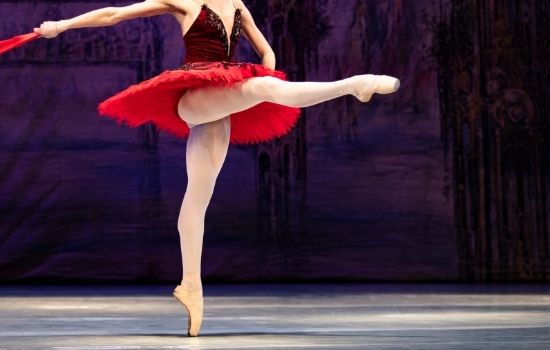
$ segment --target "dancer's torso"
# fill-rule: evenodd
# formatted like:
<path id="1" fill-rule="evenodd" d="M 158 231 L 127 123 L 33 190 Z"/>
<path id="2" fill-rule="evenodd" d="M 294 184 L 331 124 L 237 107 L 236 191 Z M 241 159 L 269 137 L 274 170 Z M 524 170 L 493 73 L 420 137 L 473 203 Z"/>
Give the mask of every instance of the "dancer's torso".
<path id="1" fill-rule="evenodd" d="M 186 49 L 186 54 L 184 63 L 188 63 L 200 61 L 233 61 L 236 45 L 241 35 L 242 29 L 241 16 L 240 9 L 235 8 L 233 20 L 226 28 L 222 20 L 218 14 L 204 3 L 201 7 L 199 14 L 186 32 L 183 37 Z"/>

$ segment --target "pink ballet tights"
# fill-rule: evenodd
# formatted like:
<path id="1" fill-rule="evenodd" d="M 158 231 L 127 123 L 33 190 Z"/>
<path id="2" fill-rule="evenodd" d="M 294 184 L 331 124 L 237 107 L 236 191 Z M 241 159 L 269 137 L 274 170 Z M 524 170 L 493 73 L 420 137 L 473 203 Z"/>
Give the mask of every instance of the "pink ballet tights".
<path id="1" fill-rule="evenodd" d="M 230 134 L 230 123 L 229 116 L 212 122 L 204 123 L 192 127 L 187 141 L 186 152 L 187 186 L 181 207 L 177 225 L 180 236 L 180 242 L 182 255 L 183 273 L 182 283 L 194 289 L 201 289 L 202 285 L 200 280 L 202 247 L 203 241 L 205 213 L 213 193 L 216 180 L 227 154 Z"/>
<path id="2" fill-rule="evenodd" d="M 179 114 L 190 126 L 213 121 L 254 106 L 262 102 L 271 102 L 292 107 L 306 107 L 348 94 L 352 93 L 354 77 L 330 82 L 292 82 L 269 76 L 250 78 L 231 87 L 212 86 L 187 91 L 180 100 L 178 106 Z"/>
<path id="3" fill-rule="evenodd" d="M 178 114 L 190 127 L 190 133 L 187 141 L 186 162 L 188 181 L 178 220 L 182 256 L 183 272 L 182 284 L 194 289 L 202 289 L 200 275 L 205 213 L 213 193 L 217 177 L 227 156 L 230 134 L 230 122 L 229 115 L 249 108 L 262 102 L 271 102 L 292 107 L 306 107 L 348 94 L 352 94 L 365 103 L 374 92 L 385 94 L 396 91 L 399 87 L 399 80 L 388 76 L 376 76 L 366 74 L 330 82 L 291 82 L 268 76 L 250 78 L 231 87 L 205 87 L 187 91 L 180 99 L 178 106 Z"/>

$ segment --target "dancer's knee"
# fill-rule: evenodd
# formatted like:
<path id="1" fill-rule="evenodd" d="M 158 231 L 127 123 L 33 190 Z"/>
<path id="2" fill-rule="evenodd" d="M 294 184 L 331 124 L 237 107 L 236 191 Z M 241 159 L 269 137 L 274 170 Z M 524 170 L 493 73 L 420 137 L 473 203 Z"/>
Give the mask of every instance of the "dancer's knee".
<path id="1" fill-rule="evenodd" d="M 194 116 L 195 113 L 192 107 L 191 101 L 190 91 L 188 90 L 179 98 L 177 106 L 177 112 L 179 116 L 183 121 L 187 123 L 188 127 L 190 128 L 196 125 L 196 121 L 194 124 L 195 117 Z"/>
<path id="2" fill-rule="evenodd" d="M 178 225 L 183 225 L 184 223 L 180 220 L 191 220 L 188 218 L 199 218 L 205 215 L 208 206 L 211 199 L 213 195 L 213 186 L 201 186 L 201 188 L 197 188 L 199 184 L 193 184 L 191 183 L 184 195 L 182 206 L 181 210 L 182 214 L 179 221 L 178 220 Z"/>
<path id="3" fill-rule="evenodd" d="M 187 227 L 187 222 L 190 218 L 185 214 L 187 213 L 181 212 L 177 222 L 177 229 L 180 235 L 186 234 L 188 232 Z"/>

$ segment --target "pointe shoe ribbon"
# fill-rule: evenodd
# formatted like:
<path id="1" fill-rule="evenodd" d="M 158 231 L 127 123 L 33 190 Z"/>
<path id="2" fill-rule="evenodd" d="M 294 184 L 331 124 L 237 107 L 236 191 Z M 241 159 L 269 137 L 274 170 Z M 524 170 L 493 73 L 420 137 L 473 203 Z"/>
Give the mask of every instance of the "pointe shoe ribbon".
<path id="1" fill-rule="evenodd" d="M 203 308 L 204 302 L 202 290 L 190 290 L 187 286 L 179 284 L 174 290 L 173 294 L 176 299 L 185 307 L 188 313 L 188 323 L 187 336 L 197 336 L 201 327 L 202 323 L 203 315 Z"/>

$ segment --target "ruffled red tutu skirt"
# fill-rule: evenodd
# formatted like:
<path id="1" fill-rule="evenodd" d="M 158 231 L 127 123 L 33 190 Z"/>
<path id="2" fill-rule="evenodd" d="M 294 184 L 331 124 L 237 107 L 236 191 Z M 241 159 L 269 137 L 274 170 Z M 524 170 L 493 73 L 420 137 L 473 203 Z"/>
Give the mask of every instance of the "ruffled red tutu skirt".
<path id="1" fill-rule="evenodd" d="M 176 69 L 167 70 L 152 78 L 131 86 L 101 102 L 98 106 L 98 111 L 100 115 L 112 118 L 121 124 L 131 127 L 136 127 L 150 122 L 155 124 L 158 129 L 180 138 L 187 137 L 190 131 L 188 126 L 180 117 L 177 112 L 177 106 L 179 99 L 187 89 L 209 86 L 230 86 L 252 77 L 265 76 L 272 76 L 286 80 L 286 75 L 283 71 L 272 70 L 262 65 L 244 62 L 192 62 L 183 65 Z M 247 144 L 264 142 L 287 134 L 295 124 L 300 114 L 300 109 L 268 102 L 263 102 L 246 110 L 230 115 L 231 127 L 230 144 Z"/>

